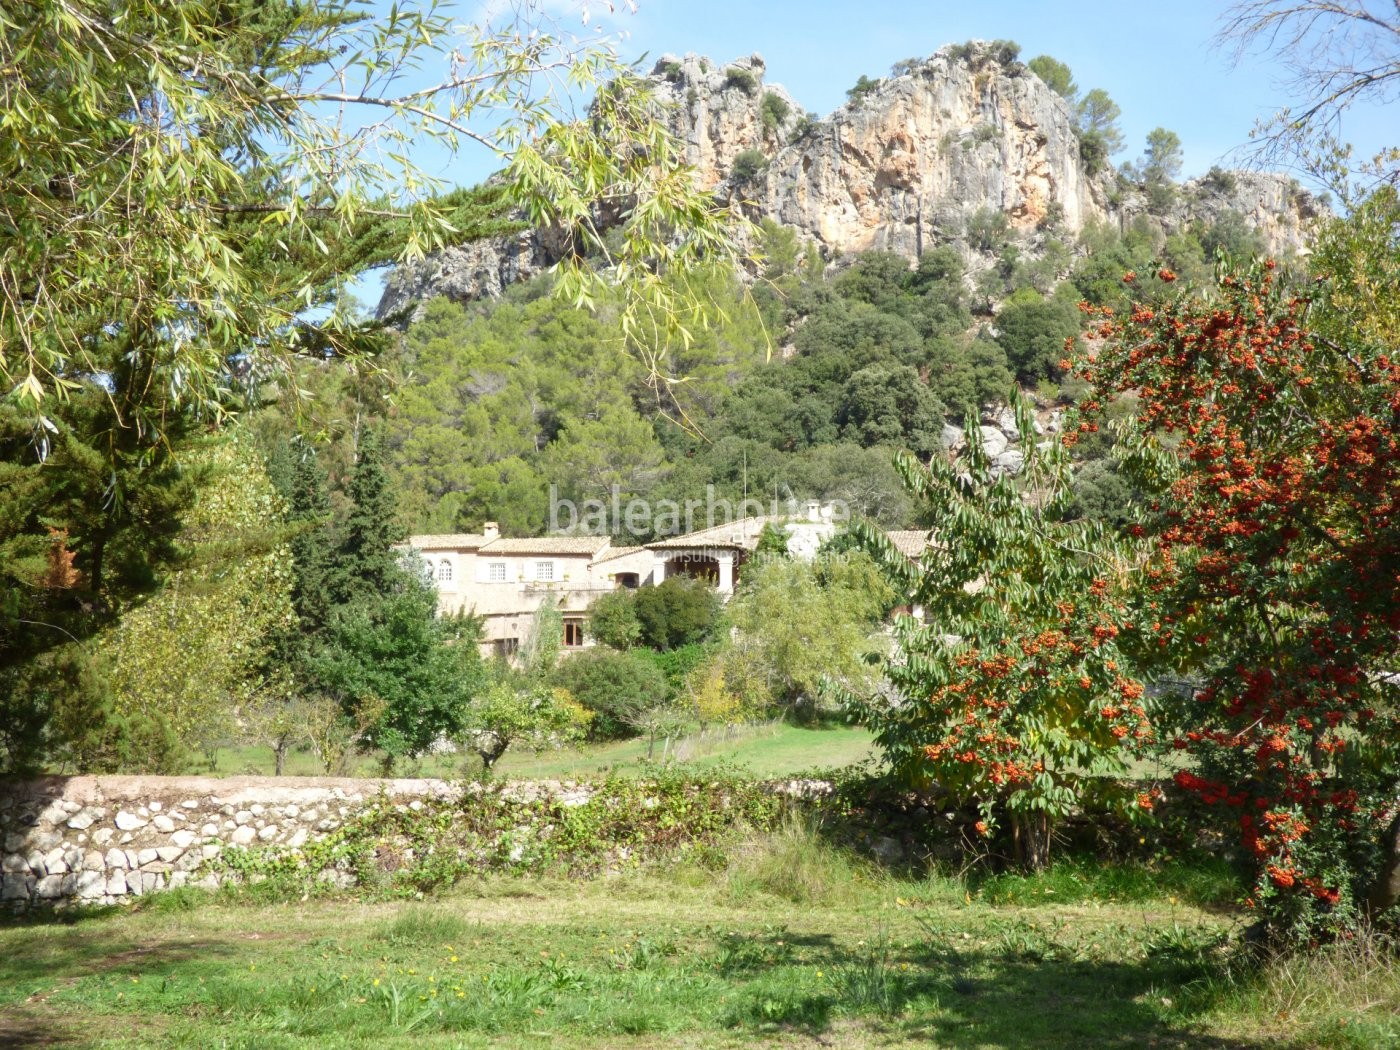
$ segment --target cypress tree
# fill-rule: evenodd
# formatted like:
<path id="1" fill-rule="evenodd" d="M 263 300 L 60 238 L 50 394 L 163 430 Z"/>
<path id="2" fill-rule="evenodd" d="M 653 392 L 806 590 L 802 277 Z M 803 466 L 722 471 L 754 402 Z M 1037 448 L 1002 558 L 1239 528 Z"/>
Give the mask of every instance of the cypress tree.
<path id="1" fill-rule="evenodd" d="M 376 431 L 368 430 L 362 438 L 357 462 L 348 486 L 352 506 L 346 518 L 331 573 L 329 592 L 337 604 L 352 604 L 366 598 L 386 596 L 404 585 L 405 571 L 400 556 L 393 546 L 406 538 L 406 532 L 397 521 L 396 503 L 384 465 L 382 447 Z"/>

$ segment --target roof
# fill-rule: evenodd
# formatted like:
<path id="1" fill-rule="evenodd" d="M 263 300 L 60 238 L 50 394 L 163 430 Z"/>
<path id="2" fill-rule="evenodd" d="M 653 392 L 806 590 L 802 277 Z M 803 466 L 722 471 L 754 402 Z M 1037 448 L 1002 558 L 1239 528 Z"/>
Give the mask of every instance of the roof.
<path id="1" fill-rule="evenodd" d="M 409 537 L 407 545 L 418 550 L 478 549 L 488 542 L 485 536 L 478 534 L 434 534 L 432 535 L 414 535 Z"/>
<path id="2" fill-rule="evenodd" d="M 886 536 L 899 552 L 910 558 L 918 557 L 926 549 L 931 545 L 930 536 L 930 530 L 892 530 L 886 532 Z"/>
<path id="3" fill-rule="evenodd" d="M 701 547 L 725 547 L 752 550 L 756 548 L 758 539 L 765 525 L 772 523 L 776 524 L 790 519 L 770 515 L 745 518 L 713 526 L 678 536 L 671 537 L 646 545 L 651 549 L 679 549 Z"/>
<path id="4" fill-rule="evenodd" d="M 614 548 L 604 552 L 595 561 L 596 564 L 600 564 L 641 553 L 646 552 L 647 548 L 640 546 L 631 546 L 627 547 Z"/>
<path id="5" fill-rule="evenodd" d="M 531 554 L 554 554 L 558 555 L 575 554 L 593 556 L 610 546 L 610 539 L 606 536 L 549 536 L 532 538 L 502 538 L 494 540 L 481 547 L 479 553 L 487 555 Z"/>

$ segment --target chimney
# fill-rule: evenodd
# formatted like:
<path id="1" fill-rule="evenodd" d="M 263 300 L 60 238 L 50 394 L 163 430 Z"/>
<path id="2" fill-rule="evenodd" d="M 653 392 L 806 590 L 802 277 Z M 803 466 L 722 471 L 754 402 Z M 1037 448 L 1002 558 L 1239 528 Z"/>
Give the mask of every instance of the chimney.
<path id="1" fill-rule="evenodd" d="M 819 500 L 812 499 L 806 502 L 805 509 L 807 519 L 812 522 L 818 522 L 822 520 L 822 506 Z"/>
<path id="2" fill-rule="evenodd" d="M 499 531 L 498 522 L 490 521 L 483 524 L 483 532 L 484 540 L 489 543 L 499 538 Z"/>

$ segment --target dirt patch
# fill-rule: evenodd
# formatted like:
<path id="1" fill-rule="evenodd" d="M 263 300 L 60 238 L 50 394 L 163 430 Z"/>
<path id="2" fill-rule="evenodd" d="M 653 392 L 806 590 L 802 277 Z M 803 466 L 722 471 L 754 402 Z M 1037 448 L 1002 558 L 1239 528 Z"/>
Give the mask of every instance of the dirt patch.
<path id="1" fill-rule="evenodd" d="M 23 1007 L 0 1012 L 0 1046 L 21 1050 L 28 1048 L 55 1047 L 71 1044 L 76 1041 L 70 1029 L 56 1024 L 28 1007 Z"/>

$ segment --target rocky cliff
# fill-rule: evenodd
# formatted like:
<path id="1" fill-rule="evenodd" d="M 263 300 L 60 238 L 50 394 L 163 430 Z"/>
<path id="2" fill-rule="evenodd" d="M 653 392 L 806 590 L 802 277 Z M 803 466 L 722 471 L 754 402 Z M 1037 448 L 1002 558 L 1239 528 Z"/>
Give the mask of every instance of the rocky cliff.
<path id="1" fill-rule="evenodd" d="M 677 133 L 685 139 L 689 158 L 706 178 L 719 177 L 717 189 L 754 202 L 758 213 L 801 231 L 818 243 L 828 258 L 877 248 L 915 257 L 926 247 L 962 236 L 968 215 L 985 208 L 1006 213 L 1014 229 L 1031 230 L 1052 215 L 1073 232 L 1107 213 L 1103 192 L 1084 171 L 1068 104 L 1019 63 L 1001 64 L 990 50 L 967 54 L 947 48 L 901 76 L 889 78 L 823 120 L 801 123 L 791 139 L 772 152 L 766 168 L 751 178 L 733 170 L 735 156 L 712 137 L 703 137 L 692 112 L 713 110 L 713 96 L 706 98 L 706 80 L 693 78 L 706 60 L 687 55 L 677 79 L 663 82 L 673 97 Z M 727 121 L 708 112 L 705 126 L 724 127 Z M 761 97 L 771 90 L 760 82 L 756 93 Z"/>
<path id="2" fill-rule="evenodd" d="M 1081 157 L 1070 105 L 1024 66 L 993 45 L 947 46 L 922 62 L 904 63 L 902 74 L 879 81 L 823 120 L 808 115 L 782 87 L 767 83 L 765 63 L 757 54 L 722 66 L 698 55 L 662 56 L 650 76 L 702 185 L 742 205 L 754 219 L 768 218 L 795 230 L 829 261 L 873 248 L 916 258 L 926 249 L 947 242 L 962 248 L 975 270 L 979 263 L 967 238 L 968 219 L 982 211 L 1000 211 L 1031 252 L 1041 231 L 1075 235 L 1091 222 L 1144 223 L 1166 233 L 1234 213 L 1255 231 L 1268 252 L 1285 254 L 1305 248 L 1316 205 L 1286 177 L 1263 173 L 1219 173 L 1185 184 L 1170 202 L 1153 201 L 1109 168 L 1092 173 Z M 464 300 L 498 294 L 504 285 L 535 275 L 554 261 L 545 237 L 530 235 L 447 250 L 392 275 L 379 308 L 381 316 L 437 293 Z"/>

